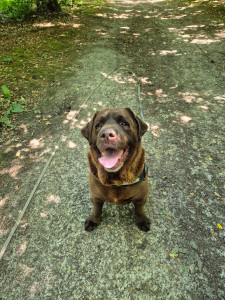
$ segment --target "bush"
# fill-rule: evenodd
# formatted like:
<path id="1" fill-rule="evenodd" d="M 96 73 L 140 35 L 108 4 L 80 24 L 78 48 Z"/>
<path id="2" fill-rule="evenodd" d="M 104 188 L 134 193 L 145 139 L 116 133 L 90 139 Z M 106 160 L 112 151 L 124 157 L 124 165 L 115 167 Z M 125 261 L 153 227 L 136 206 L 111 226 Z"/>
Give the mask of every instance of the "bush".
<path id="1" fill-rule="evenodd" d="M 1 0 L 0 3 L 0 20 L 5 21 L 8 19 L 19 21 L 23 20 L 26 16 L 28 16 L 35 7 L 34 4 L 35 1 L 33 0 Z"/>
<path id="2" fill-rule="evenodd" d="M 41 12 L 45 11 L 56 12 L 60 12 L 61 10 L 60 4 L 64 4 L 64 1 L 69 1 L 67 0 L 15 0 L 0 0 L 0 21 L 5 21 L 9 20 L 22 21 L 25 17 L 29 16 L 32 12 Z"/>

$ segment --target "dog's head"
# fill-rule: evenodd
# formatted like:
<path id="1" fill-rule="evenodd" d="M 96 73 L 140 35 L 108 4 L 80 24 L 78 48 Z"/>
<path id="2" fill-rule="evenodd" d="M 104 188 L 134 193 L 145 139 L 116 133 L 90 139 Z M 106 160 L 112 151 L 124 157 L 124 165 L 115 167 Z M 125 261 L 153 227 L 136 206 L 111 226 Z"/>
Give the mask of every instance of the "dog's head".
<path id="1" fill-rule="evenodd" d="M 104 109 L 95 113 L 91 121 L 87 123 L 85 127 L 80 130 L 82 134 L 89 142 L 93 154 L 96 160 L 109 172 L 117 172 L 132 155 L 139 144 L 140 144 L 141 138 L 147 130 L 147 124 L 145 123 L 139 118 L 128 108 L 118 108 L 114 109 Z"/>

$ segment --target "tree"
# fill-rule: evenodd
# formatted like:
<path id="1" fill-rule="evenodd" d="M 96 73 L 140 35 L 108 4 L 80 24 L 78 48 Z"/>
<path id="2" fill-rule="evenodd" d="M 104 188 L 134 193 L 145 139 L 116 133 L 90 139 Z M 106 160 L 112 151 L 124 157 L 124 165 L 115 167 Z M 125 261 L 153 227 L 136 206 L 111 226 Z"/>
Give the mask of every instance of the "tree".
<path id="1" fill-rule="evenodd" d="M 52 12 L 60 12 L 61 10 L 60 3 L 59 5 L 58 0 L 36 0 L 37 5 L 37 9 L 40 10 L 46 10 L 46 9 Z"/>

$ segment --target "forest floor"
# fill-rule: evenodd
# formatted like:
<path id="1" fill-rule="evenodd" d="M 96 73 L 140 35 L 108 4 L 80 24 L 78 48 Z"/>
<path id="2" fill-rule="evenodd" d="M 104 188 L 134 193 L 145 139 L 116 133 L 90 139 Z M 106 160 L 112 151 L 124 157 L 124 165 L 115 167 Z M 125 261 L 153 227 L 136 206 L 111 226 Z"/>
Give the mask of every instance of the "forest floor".
<path id="1" fill-rule="evenodd" d="M 225 300 L 225 202 L 225 46 L 224 3 L 217 1 L 133 1 L 109 1 L 99 4 L 85 2 L 71 13 L 65 13 L 55 17 L 33 16 L 32 20 L 16 24 L 0 25 L 0 86 L 6 86 L 10 92 L 10 100 L 2 93 L 0 100 L 2 118 L 13 103 L 21 104 L 23 112 L 9 114 L 9 121 L 2 122 L 0 142 L 0 250 L 3 256 L 0 262 L 0 299 L 60 299 L 111 300 L 160 299 Z M 129 107 L 138 115 L 138 77 L 141 88 L 141 98 L 145 120 L 149 125 L 149 130 L 143 138 L 151 188 L 146 210 L 152 221 L 150 233 L 141 232 L 135 225 L 132 206 L 104 205 L 104 213 L 101 225 L 91 233 L 84 232 L 84 221 L 89 214 L 92 206 L 89 198 L 87 157 L 88 142 L 80 135 L 80 130 L 97 110 L 106 107 Z M 6 249 L 6 240 L 17 221 L 19 225 Z M 17 219 L 29 199 L 30 203 L 21 221 Z"/>

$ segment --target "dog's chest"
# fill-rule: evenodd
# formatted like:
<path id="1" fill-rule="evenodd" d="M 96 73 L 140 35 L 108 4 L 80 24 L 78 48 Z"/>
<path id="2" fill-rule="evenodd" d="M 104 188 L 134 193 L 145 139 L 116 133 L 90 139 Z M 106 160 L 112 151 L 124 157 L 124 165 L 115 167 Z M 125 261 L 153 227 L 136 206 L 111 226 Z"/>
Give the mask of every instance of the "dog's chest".
<path id="1" fill-rule="evenodd" d="M 116 205 L 120 205 L 129 204 L 131 201 L 131 197 L 132 199 L 130 192 L 128 188 L 125 188 L 121 187 L 119 188 L 112 188 L 107 191 L 109 192 L 105 194 L 105 201 Z"/>

